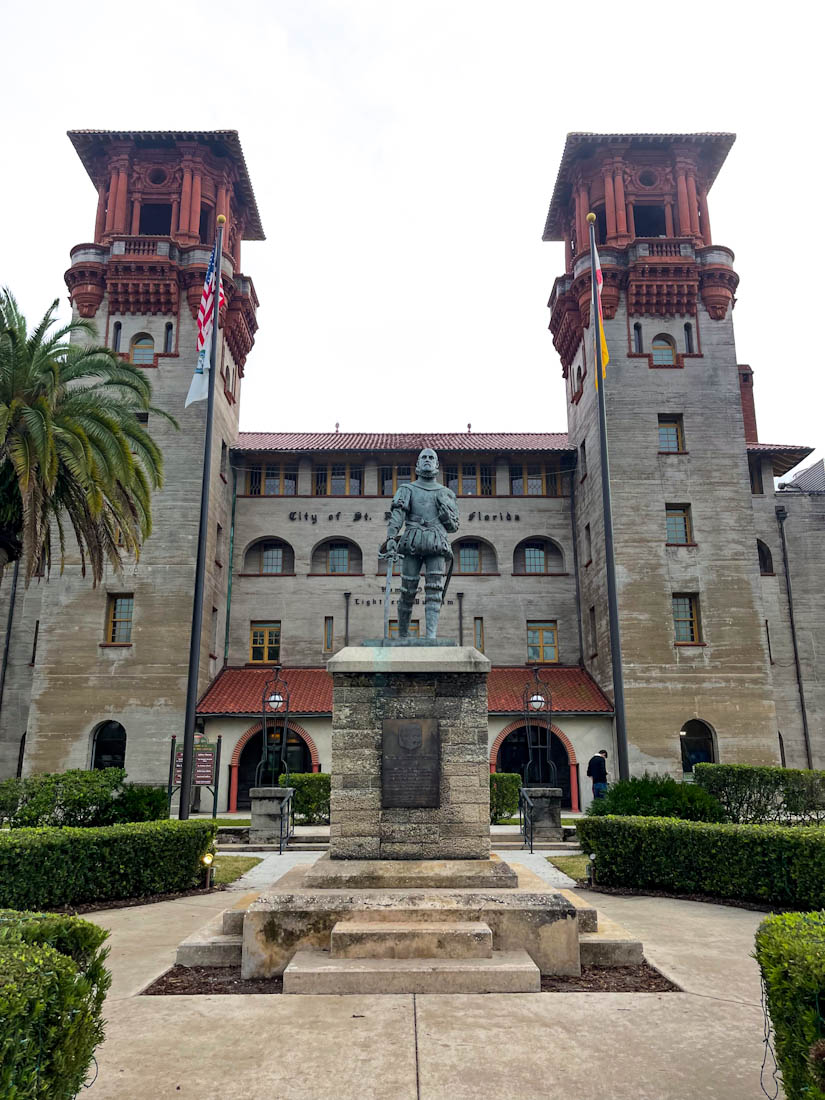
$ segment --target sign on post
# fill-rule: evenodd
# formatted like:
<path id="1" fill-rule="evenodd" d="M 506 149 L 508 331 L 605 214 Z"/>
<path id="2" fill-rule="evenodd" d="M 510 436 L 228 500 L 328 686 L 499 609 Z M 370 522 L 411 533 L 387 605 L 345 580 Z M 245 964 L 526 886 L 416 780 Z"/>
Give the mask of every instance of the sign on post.
<path id="1" fill-rule="evenodd" d="M 211 744 L 201 744 L 195 746 L 193 754 L 193 785 L 200 786 L 212 786 L 215 781 L 215 762 L 216 746 Z M 181 783 L 183 760 L 183 750 L 178 750 L 175 755 L 174 778 L 174 784 L 178 787 Z"/>

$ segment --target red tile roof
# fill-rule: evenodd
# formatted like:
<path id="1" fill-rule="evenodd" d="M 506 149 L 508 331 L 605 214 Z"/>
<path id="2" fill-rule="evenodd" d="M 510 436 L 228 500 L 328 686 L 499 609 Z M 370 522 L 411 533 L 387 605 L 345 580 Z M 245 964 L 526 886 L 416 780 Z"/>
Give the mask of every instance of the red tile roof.
<path id="1" fill-rule="evenodd" d="M 813 448 L 799 445 L 782 445 L 754 442 L 747 442 L 747 450 L 749 454 L 762 454 L 773 458 L 773 473 L 775 477 L 780 477 L 792 469 L 805 458 L 812 453 Z"/>
<path id="2" fill-rule="evenodd" d="M 406 433 L 335 432 L 321 433 L 304 432 L 290 433 L 246 432 L 239 435 L 232 449 L 248 452 L 257 451 L 308 452 L 333 451 L 396 451 L 412 452 L 430 446 L 437 450 L 450 451 L 565 451 L 572 450 L 566 433 Z"/>
<path id="3" fill-rule="evenodd" d="M 256 716 L 261 710 L 262 695 L 266 681 L 272 674 L 272 668 L 245 668 L 223 669 L 207 690 L 196 709 L 199 715 L 241 715 Z M 560 713 L 612 713 L 612 704 L 585 670 L 578 668 L 546 668 L 540 674 L 551 690 L 553 711 Z M 290 688 L 290 713 L 297 715 L 332 714 L 332 678 L 323 668 L 307 669 L 283 669 L 282 674 Z M 492 668 L 488 684 L 489 711 L 496 713 L 520 713 L 522 709 L 522 695 L 525 685 L 532 680 L 532 670 L 525 668 Z"/>

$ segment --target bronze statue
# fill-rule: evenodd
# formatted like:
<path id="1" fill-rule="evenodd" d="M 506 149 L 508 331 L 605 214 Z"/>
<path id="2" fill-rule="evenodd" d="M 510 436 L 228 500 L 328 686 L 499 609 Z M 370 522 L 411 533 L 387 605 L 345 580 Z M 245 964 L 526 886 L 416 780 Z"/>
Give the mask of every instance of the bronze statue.
<path id="1" fill-rule="evenodd" d="M 425 612 L 426 638 L 436 639 L 439 616 L 446 588 L 445 577 L 448 563 L 451 574 L 453 555 L 448 535 L 457 532 L 459 525 L 458 504 L 453 491 L 437 482 L 438 458 L 433 449 L 425 448 L 419 454 L 415 469 L 417 477 L 415 481 L 400 486 L 393 497 L 386 539 L 382 552 L 388 559 L 388 580 L 392 569 L 392 560 L 401 557 L 401 592 L 398 604 L 398 633 L 401 638 L 408 638 L 411 614 L 422 566 L 425 573 Z M 385 601 L 385 622 L 388 614 L 388 601 Z"/>

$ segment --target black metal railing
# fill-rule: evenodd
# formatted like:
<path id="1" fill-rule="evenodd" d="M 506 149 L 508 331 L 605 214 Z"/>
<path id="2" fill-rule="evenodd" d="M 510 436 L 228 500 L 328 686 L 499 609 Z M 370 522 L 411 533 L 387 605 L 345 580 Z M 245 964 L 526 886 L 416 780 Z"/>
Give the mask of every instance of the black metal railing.
<path id="1" fill-rule="evenodd" d="M 295 832 L 294 790 L 282 801 L 281 806 L 279 842 L 279 854 L 283 854 L 285 844 L 288 844 Z"/>
<path id="2" fill-rule="evenodd" d="M 523 839 L 523 847 L 528 847 L 531 854 L 533 852 L 534 818 L 534 804 L 532 800 L 524 787 L 519 789 L 519 824 Z"/>

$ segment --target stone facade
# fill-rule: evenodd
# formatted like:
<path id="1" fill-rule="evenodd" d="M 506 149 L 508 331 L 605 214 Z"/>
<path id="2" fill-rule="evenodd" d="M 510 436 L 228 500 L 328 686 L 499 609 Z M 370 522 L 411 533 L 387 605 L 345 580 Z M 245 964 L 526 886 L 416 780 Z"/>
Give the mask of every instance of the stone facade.
<path id="1" fill-rule="evenodd" d="M 489 817 L 490 802 L 487 723 L 487 677 L 485 672 L 336 672 L 349 650 L 331 662 L 333 684 L 331 825 L 330 856 L 335 859 L 486 859 L 490 852 Z M 430 808 L 382 808 L 382 730 L 385 719 L 437 719 L 441 745 L 440 806 Z M 442 651 L 443 668 L 448 669 L 456 656 L 467 653 L 466 649 Z M 489 663 L 476 654 L 479 668 Z M 393 667 L 403 667 L 403 660 L 395 659 Z M 404 656 L 413 651 L 390 651 Z"/>

